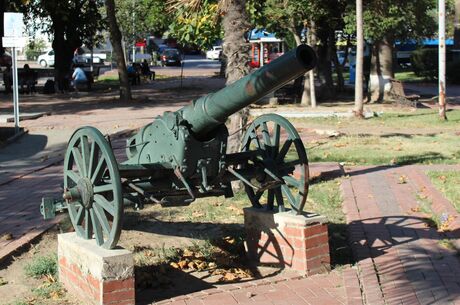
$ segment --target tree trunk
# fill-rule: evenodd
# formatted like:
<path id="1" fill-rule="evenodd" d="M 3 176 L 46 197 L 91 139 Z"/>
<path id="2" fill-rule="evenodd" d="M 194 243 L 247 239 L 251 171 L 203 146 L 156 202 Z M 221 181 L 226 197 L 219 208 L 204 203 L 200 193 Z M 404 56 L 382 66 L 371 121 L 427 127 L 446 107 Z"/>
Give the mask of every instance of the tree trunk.
<path id="1" fill-rule="evenodd" d="M 120 83 L 120 99 L 123 101 L 129 101 L 132 99 L 131 90 L 126 65 L 122 43 L 122 36 L 116 19 L 115 10 L 115 5 L 114 0 L 105 0 L 106 9 L 110 35 L 110 39 L 116 59 Z"/>
<path id="2" fill-rule="evenodd" d="M 305 74 L 304 80 L 304 84 L 301 101 L 301 105 L 309 106 L 310 104 L 312 108 L 315 108 L 317 104 L 316 101 L 315 78 L 314 80 L 314 68 Z M 315 48 L 316 44 L 315 25 L 314 21 L 310 23 L 310 29 L 307 34 L 307 44 Z"/>
<path id="3" fill-rule="evenodd" d="M 337 73 L 337 86 L 338 92 L 343 92 L 345 84 L 342 67 L 339 62 L 337 54 L 336 42 L 335 37 L 335 32 L 331 31 L 329 37 L 330 44 L 329 45 L 329 53 L 334 64 L 336 75 Z"/>
<path id="4" fill-rule="evenodd" d="M 354 112 L 356 117 L 362 118 L 364 117 L 363 110 L 363 77 L 364 47 L 363 24 L 363 11 L 362 0 L 356 0 L 356 10 L 357 14 L 356 18 L 357 26 L 357 45 L 356 58 L 355 81 L 355 97 Z M 348 42 L 347 45 L 347 49 L 346 53 L 348 56 Z"/>
<path id="5" fill-rule="evenodd" d="M 223 52 L 227 61 L 226 74 L 226 84 L 229 85 L 241 78 L 249 73 L 249 44 L 244 40 L 244 35 L 250 28 L 249 19 L 245 7 L 245 0 L 232 0 L 227 2 L 227 6 L 225 9 L 225 14 L 223 20 L 224 35 L 223 48 Z M 243 129 L 247 122 L 250 111 L 246 108 L 230 117 L 229 131 L 232 136 L 229 139 L 228 148 L 228 152 L 237 152 L 240 148 L 244 130 Z"/>
<path id="6" fill-rule="evenodd" d="M 455 0 L 455 13 L 454 32 L 454 48 L 456 49 L 460 49 L 460 0 Z"/>
<path id="7" fill-rule="evenodd" d="M 54 16 L 52 19 L 54 32 L 54 36 L 52 44 L 52 47 L 55 53 L 54 73 L 56 86 L 61 93 L 69 90 L 72 72 L 72 62 L 74 50 L 81 45 L 81 40 L 65 30 L 67 25 L 65 21 L 59 16 Z"/>
<path id="8" fill-rule="evenodd" d="M 323 82 L 321 90 L 321 95 L 325 98 L 330 98 L 335 94 L 332 73 L 331 61 L 329 43 L 330 43 L 328 37 L 321 38 L 321 44 L 318 48 L 318 55 L 319 71 L 323 78 Z"/>
<path id="9" fill-rule="evenodd" d="M 391 86 L 390 79 L 394 77 L 393 70 L 393 49 L 391 40 L 384 38 L 384 39 L 376 41 L 375 40 L 372 53 L 372 57 L 369 89 L 370 97 L 370 103 L 381 102 L 387 99 Z"/>

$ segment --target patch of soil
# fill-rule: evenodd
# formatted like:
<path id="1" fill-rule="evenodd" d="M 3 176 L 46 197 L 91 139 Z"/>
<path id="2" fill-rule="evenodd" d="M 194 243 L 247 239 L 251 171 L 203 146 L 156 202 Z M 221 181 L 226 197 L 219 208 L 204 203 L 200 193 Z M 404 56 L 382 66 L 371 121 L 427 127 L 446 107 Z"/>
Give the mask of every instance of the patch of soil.
<path id="1" fill-rule="evenodd" d="M 37 279 L 26 276 L 24 269 L 26 265 L 32 262 L 35 257 L 42 256 L 47 256 L 57 253 L 57 234 L 59 233 L 57 228 L 53 228 L 42 236 L 27 249 L 0 263 L 0 288 L 1 304 L 13 304 L 21 302 L 28 304 L 55 305 L 75 305 L 80 304 L 66 297 L 55 299 L 46 299 L 38 298 L 32 290 L 37 288 L 43 283 L 43 279 Z"/>

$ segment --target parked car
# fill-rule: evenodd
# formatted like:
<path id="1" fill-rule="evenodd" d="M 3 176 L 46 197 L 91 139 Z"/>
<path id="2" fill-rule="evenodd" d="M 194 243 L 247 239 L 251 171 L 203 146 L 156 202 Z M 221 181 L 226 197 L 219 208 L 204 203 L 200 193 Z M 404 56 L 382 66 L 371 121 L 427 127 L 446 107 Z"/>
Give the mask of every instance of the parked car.
<path id="1" fill-rule="evenodd" d="M 54 66 L 55 59 L 54 56 L 55 53 L 53 49 L 49 49 L 51 50 L 48 50 L 43 54 L 39 56 L 38 55 L 37 62 L 38 64 L 43 67 Z"/>
<path id="2" fill-rule="evenodd" d="M 160 56 L 161 64 L 163 66 L 173 65 L 180 66 L 181 64 L 181 54 L 179 50 L 174 48 L 168 48 L 163 50 Z"/>
<path id="3" fill-rule="evenodd" d="M 222 51 L 222 46 L 213 46 L 212 49 L 207 51 L 206 53 L 206 57 L 207 59 L 216 60 L 220 59 L 220 58 Z"/>
<path id="4" fill-rule="evenodd" d="M 89 64 L 91 60 L 91 51 L 85 47 L 81 47 L 79 48 L 78 48 L 73 60 L 74 63 L 83 64 Z M 93 63 L 96 64 L 103 64 L 105 59 L 107 59 L 107 55 L 105 53 L 97 52 L 93 52 Z"/>
<path id="5" fill-rule="evenodd" d="M 12 59 L 11 55 L 7 52 L 4 52 L 4 54 L 0 56 L 0 66 L 11 66 L 12 64 Z"/>

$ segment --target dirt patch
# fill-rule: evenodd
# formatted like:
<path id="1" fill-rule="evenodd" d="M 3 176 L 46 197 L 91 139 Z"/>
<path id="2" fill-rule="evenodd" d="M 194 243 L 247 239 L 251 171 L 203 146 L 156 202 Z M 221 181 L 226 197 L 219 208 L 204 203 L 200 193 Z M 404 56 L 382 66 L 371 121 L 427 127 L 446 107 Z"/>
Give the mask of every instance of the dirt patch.
<path id="1" fill-rule="evenodd" d="M 12 304 L 17 305 L 21 304 L 28 305 L 32 304 L 55 305 L 61 304 L 64 305 L 77 305 L 78 303 L 73 301 L 65 295 L 52 298 L 45 298 L 41 297 L 39 288 L 47 286 L 47 279 L 43 278 L 37 279 L 27 275 L 25 271 L 26 266 L 32 263 L 37 257 L 41 257 L 55 255 L 57 251 L 57 235 L 60 231 L 55 227 L 46 233 L 30 246 L 27 250 L 12 256 L 11 258 L 0 263 L 0 291 L 1 299 L 0 304 Z"/>

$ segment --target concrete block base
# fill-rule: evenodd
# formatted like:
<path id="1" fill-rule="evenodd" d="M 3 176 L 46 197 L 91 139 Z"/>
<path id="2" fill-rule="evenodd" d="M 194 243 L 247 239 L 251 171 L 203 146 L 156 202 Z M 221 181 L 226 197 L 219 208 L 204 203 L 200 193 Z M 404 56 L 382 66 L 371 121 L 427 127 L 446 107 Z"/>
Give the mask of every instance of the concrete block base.
<path id="1" fill-rule="evenodd" d="M 290 212 L 277 213 L 253 208 L 246 208 L 244 211 L 244 221 L 247 238 L 245 245 L 248 257 L 253 261 L 263 264 L 271 264 L 286 268 L 292 269 L 301 273 L 309 275 L 324 272 L 330 270 L 330 261 L 328 237 L 327 221 L 326 217 L 318 215 L 295 215 Z"/>
<path id="2" fill-rule="evenodd" d="M 129 250 L 121 249 L 107 250 L 97 246 L 95 240 L 85 240 L 77 236 L 76 233 L 66 233 L 58 235 L 58 257 L 59 279 L 69 293 L 75 296 L 82 304 L 119 305 L 135 305 L 135 297 L 134 262 L 132 254 Z"/>

